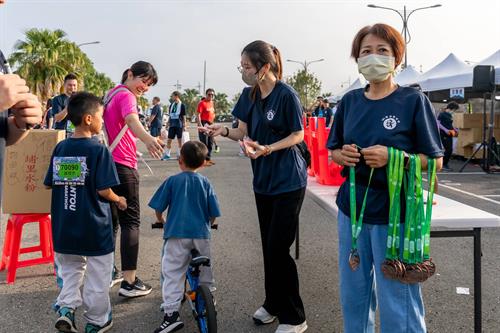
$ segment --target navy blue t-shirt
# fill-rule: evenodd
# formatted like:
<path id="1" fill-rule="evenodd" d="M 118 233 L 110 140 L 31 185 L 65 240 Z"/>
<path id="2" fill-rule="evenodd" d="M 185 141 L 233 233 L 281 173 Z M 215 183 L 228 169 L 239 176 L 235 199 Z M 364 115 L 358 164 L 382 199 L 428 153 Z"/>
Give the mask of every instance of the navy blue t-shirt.
<path id="1" fill-rule="evenodd" d="M 443 151 L 433 107 L 426 96 L 413 88 L 400 87 L 388 96 L 379 100 L 371 100 L 366 97 L 364 88 L 354 90 L 349 92 L 343 97 L 335 115 L 335 120 L 327 142 L 327 148 L 331 150 L 341 149 L 344 144 L 355 144 L 363 148 L 379 144 L 384 146 L 397 148 L 411 154 L 420 153 L 434 158 L 443 156 Z M 388 224 L 389 202 L 386 168 L 375 168 L 368 195 L 364 216 L 364 222 L 371 224 Z M 362 158 L 356 167 L 356 200 L 358 217 L 370 172 L 369 168 Z M 349 183 L 348 179 L 340 187 L 336 202 L 339 208 L 345 215 L 350 216 L 349 191 Z M 348 175 L 348 168 L 344 168 L 343 174 Z"/>
<path id="2" fill-rule="evenodd" d="M 51 117 L 53 117 L 64 109 L 67 105 L 67 104 L 69 97 L 65 94 L 60 94 L 52 99 L 52 102 Z M 59 122 L 55 122 L 54 127 L 56 129 L 62 130 L 66 130 L 67 128 L 67 117 L 65 118 Z"/>
<path id="3" fill-rule="evenodd" d="M 114 252 L 111 211 L 109 202 L 101 197 L 97 192 L 118 185 L 119 181 L 112 157 L 108 149 L 94 139 L 84 138 L 68 138 L 57 145 L 54 150 L 44 184 L 52 187 L 52 202 L 51 207 L 54 248 L 55 252 L 67 254 L 90 256 L 99 256 Z M 73 162 L 79 159 L 81 177 L 84 181 L 84 185 L 54 185 L 62 174 L 54 171 L 54 166 L 65 162 L 64 157 L 71 157 Z"/>
<path id="4" fill-rule="evenodd" d="M 262 100 L 258 91 L 253 102 L 251 96 L 251 88 L 245 88 L 234 108 L 232 114 L 247 125 L 248 137 L 262 145 L 269 145 L 281 140 L 294 132 L 303 130 L 302 117 L 302 109 L 296 92 L 288 85 L 278 80 L 271 94 Z M 305 187 L 307 183 L 307 164 L 295 146 L 273 152 L 267 156 L 263 156 L 251 161 L 254 176 L 253 183 L 254 191 L 259 194 L 272 195 L 289 192 Z"/>
<path id="5" fill-rule="evenodd" d="M 161 105 L 159 103 L 152 108 L 151 115 L 151 117 L 155 117 L 154 118 L 151 124 L 151 127 L 160 128 L 162 127 L 162 118 L 163 118 Z"/>

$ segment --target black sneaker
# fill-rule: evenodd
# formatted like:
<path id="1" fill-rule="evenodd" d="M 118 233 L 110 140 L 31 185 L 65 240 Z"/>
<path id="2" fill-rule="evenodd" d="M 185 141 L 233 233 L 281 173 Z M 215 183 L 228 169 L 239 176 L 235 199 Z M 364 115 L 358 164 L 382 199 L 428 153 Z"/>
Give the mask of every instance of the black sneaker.
<path id="1" fill-rule="evenodd" d="M 75 319 L 74 310 L 70 308 L 65 307 L 61 307 L 57 312 L 59 314 L 59 318 L 57 320 L 55 324 L 55 328 L 60 332 L 64 332 L 69 333 L 78 332 L 78 331 L 75 324 Z"/>
<path id="2" fill-rule="evenodd" d="M 121 284 L 119 291 L 119 295 L 125 297 L 130 297 L 130 298 L 148 295 L 152 291 L 152 287 L 150 285 L 143 283 L 137 276 L 133 284 L 130 284 L 125 280 L 122 281 Z"/>
<path id="3" fill-rule="evenodd" d="M 171 314 L 172 315 L 165 314 L 162 324 L 153 332 L 156 333 L 164 333 L 173 332 L 181 329 L 184 325 L 182 321 L 180 321 L 179 315 L 180 314 L 176 311 Z"/>

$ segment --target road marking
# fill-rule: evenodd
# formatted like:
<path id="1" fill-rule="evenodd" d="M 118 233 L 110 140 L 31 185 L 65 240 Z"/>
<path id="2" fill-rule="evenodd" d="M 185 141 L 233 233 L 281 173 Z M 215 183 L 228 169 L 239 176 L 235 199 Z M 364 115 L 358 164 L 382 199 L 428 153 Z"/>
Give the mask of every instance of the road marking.
<path id="1" fill-rule="evenodd" d="M 500 195 L 492 194 L 486 194 L 482 196 L 486 197 L 500 197 Z"/>
<path id="2" fill-rule="evenodd" d="M 487 198 L 487 197 L 479 195 L 463 190 L 455 188 L 451 186 L 446 185 L 439 183 L 439 185 L 437 186 L 447 188 L 458 192 L 464 194 L 481 199 L 487 201 L 500 205 L 500 201 L 495 200 Z M 423 178 L 421 179 L 427 182 L 428 182 L 428 180 Z"/>
<path id="3" fill-rule="evenodd" d="M 438 172 L 438 175 L 485 175 L 488 173 L 482 172 Z"/>

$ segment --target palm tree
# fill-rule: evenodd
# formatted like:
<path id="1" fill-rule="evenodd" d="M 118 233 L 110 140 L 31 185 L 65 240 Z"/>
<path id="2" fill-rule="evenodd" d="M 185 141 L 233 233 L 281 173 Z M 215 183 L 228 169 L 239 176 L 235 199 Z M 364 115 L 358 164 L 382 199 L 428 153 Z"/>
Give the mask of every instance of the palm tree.
<path id="1" fill-rule="evenodd" d="M 231 108 L 231 104 L 228 100 L 228 98 L 227 94 L 223 93 L 216 93 L 215 97 L 214 98 L 214 102 L 217 114 L 224 115 L 228 114 Z"/>
<path id="2" fill-rule="evenodd" d="M 77 45 L 66 38 L 66 33 L 59 29 L 53 31 L 46 29 L 30 29 L 25 32 L 25 40 L 18 40 L 14 47 L 14 52 L 9 59 L 15 68 L 17 73 L 25 79 L 32 92 L 38 96 L 41 100 L 46 100 L 50 97 L 59 93 L 63 82 L 64 76 L 69 73 L 75 73 L 82 82 L 84 74 L 91 69 L 93 69 L 93 65 L 89 58 L 83 53 Z"/>
<path id="3" fill-rule="evenodd" d="M 96 72 L 93 68 L 92 70 L 85 73 L 83 78 L 84 86 L 85 91 L 90 92 L 98 96 L 104 96 L 111 88 L 115 86 L 115 83 L 108 77 L 103 73 Z"/>
<path id="4" fill-rule="evenodd" d="M 199 96 L 199 91 L 196 89 L 185 89 L 183 95 L 182 93 L 181 99 L 183 103 L 186 107 L 186 115 L 189 119 L 190 118 L 196 113 L 197 107 L 198 104 L 200 99 Z"/>

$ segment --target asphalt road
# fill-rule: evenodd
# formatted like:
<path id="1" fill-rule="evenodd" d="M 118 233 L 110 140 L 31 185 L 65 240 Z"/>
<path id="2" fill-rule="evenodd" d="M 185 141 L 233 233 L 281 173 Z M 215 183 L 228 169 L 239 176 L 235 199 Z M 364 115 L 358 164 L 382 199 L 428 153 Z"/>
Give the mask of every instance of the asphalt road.
<path id="1" fill-rule="evenodd" d="M 218 139 L 222 152 L 213 155 L 216 165 L 201 171 L 213 184 L 219 199 L 223 216 L 219 220 L 219 230 L 213 233 L 212 249 L 214 271 L 218 288 L 216 292 L 219 331 L 226 333 L 272 333 L 276 328 L 276 323 L 266 327 L 255 327 L 250 317 L 263 301 L 263 268 L 257 217 L 251 183 L 252 176 L 249 161 L 238 156 L 238 145 L 223 138 Z M 301 212 L 301 256 L 297 263 L 310 333 L 342 332 L 342 318 L 339 306 L 338 286 L 336 218 L 328 214 L 307 196 Z M 424 284 L 423 290 L 427 314 L 426 320 L 429 332 L 473 332 L 473 300 L 472 239 L 432 239 L 431 252 L 438 269 L 437 274 Z M 161 294 L 159 280 L 162 231 L 150 228 L 155 214 L 146 206 L 152 194 L 165 178 L 180 171 L 176 161 L 155 161 L 146 158 L 155 175 L 150 174 L 144 163 L 140 162 L 142 217 L 139 269 L 139 277 L 153 286 L 153 292 L 148 296 L 131 300 L 119 298 L 117 285 L 111 290 L 114 322 L 113 332 L 152 332 L 161 323 L 162 315 L 159 309 Z M 53 324 L 56 317 L 50 307 L 58 292 L 50 265 L 19 269 L 14 285 L 0 284 L 0 332 L 55 332 Z M 478 167 L 468 166 L 466 174 L 440 174 L 440 194 L 490 212 L 500 216 L 500 175 L 484 175 Z M 483 332 L 500 332 L 500 279 L 498 274 L 500 246 L 500 229 L 484 229 L 483 234 Z M 181 332 L 196 332 L 194 321 L 186 304 L 180 314 L 186 326 Z M 27 245 L 37 240 L 36 230 L 30 227 L 23 238 Z M 0 244 L 3 244 L 6 220 L 4 215 L 0 224 Z M 456 294 L 456 287 L 469 288 L 471 295 Z M 81 330 L 83 323 L 80 309 L 76 323 Z M 0 281 L 6 278 L 2 271 Z M 454 169 L 459 162 L 453 162 Z"/>

